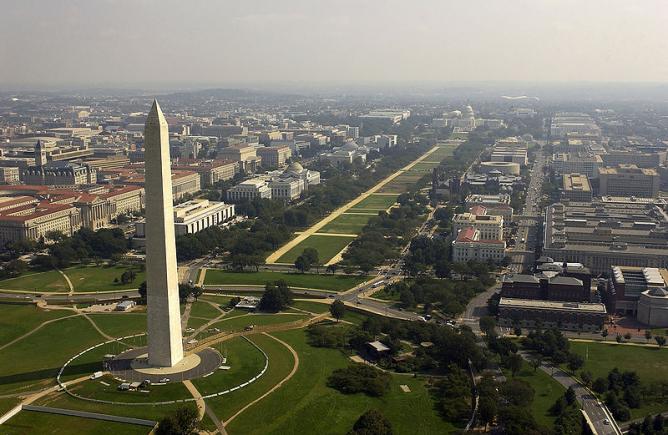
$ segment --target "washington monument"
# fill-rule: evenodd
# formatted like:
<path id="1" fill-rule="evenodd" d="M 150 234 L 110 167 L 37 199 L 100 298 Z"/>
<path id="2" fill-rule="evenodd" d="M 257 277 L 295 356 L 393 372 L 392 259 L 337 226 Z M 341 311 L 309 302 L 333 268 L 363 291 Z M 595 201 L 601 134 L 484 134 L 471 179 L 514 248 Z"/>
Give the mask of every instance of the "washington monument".
<path id="1" fill-rule="evenodd" d="M 169 140 L 167 123 L 158 103 L 154 100 L 145 125 L 145 182 L 146 204 L 146 261 L 148 328 L 148 365 L 159 367 L 171 367 L 183 359 L 183 351 L 180 315 L 178 282 L 173 211 Z"/>

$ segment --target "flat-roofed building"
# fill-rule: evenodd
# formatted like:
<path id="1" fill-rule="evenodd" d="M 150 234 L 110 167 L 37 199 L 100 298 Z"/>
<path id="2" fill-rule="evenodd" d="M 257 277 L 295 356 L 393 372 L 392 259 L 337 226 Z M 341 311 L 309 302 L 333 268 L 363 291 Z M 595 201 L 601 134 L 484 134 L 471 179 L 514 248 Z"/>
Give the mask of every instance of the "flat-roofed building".
<path id="1" fill-rule="evenodd" d="M 658 267 L 668 267 L 668 217 L 662 208 L 648 201 L 636 202 L 630 200 L 623 202 L 607 202 L 595 200 L 591 202 L 578 202 L 558 203 L 547 207 L 544 226 L 543 255 L 560 262 L 576 262 L 581 263 L 595 274 L 609 272 L 612 266 Z"/>
<path id="2" fill-rule="evenodd" d="M 602 160 L 600 156 L 593 154 L 571 153 L 555 153 L 552 157 L 551 165 L 557 175 L 561 175 L 571 173 L 577 173 L 585 175 L 591 179 L 598 177 L 599 168 L 602 166 Z"/>
<path id="3" fill-rule="evenodd" d="M 455 215 L 453 219 L 453 233 L 457 234 L 460 231 L 467 227 L 471 227 L 479 231 L 481 239 L 502 240 L 503 238 L 503 216 L 487 215 L 478 215 L 468 212 L 464 213 Z"/>
<path id="4" fill-rule="evenodd" d="M 207 228 L 222 224 L 235 216 L 235 205 L 219 202 L 214 202 L 204 199 L 198 199 L 189 201 L 174 206 L 174 220 L 175 234 L 179 235 L 194 234 Z M 145 237 L 145 229 L 146 223 L 144 221 L 136 223 L 136 235 L 139 237 Z"/>
<path id="5" fill-rule="evenodd" d="M 239 170 L 239 163 L 235 161 L 223 160 L 180 160 L 178 164 L 172 165 L 172 170 L 193 171 L 198 173 L 200 177 L 200 185 L 208 187 L 220 181 L 224 181 L 232 179 Z"/>
<path id="6" fill-rule="evenodd" d="M 614 309 L 618 312 L 628 314 L 635 314 L 637 309 L 637 305 L 641 294 L 649 289 L 657 287 L 666 287 L 668 280 L 668 272 L 665 268 L 622 266 L 616 265 L 611 267 L 610 278 L 608 284 L 609 291 L 614 297 Z"/>
<path id="7" fill-rule="evenodd" d="M 226 195 L 228 200 L 232 202 L 238 202 L 246 200 L 252 200 L 258 198 L 262 198 L 271 199 L 271 190 L 268 184 L 267 180 L 257 178 L 244 181 L 229 189 L 228 190 Z"/>
<path id="8" fill-rule="evenodd" d="M 512 220 L 513 210 L 510 204 L 510 195 L 502 193 L 502 194 L 491 195 L 475 194 L 468 195 L 465 200 L 466 209 L 469 209 L 475 206 L 481 206 L 485 207 L 487 215 L 502 216 L 505 222 L 509 222 Z"/>
<path id="9" fill-rule="evenodd" d="M 286 165 L 287 161 L 292 155 L 292 151 L 289 146 L 269 146 L 267 147 L 261 147 L 257 148 L 256 152 L 262 159 L 262 165 L 266 168 L 280 168 Z"/>
<path id="10" fill-rule="evenodd" d="M 231 161 L 239 162 L 243 162 L 251 158 L 256 157 L 256 147 L 250 145 L 240 144 L 232 145 L 218 150 L 218 158 Z"/>
<path id="11" fill-rule="evenodd" d="M 610 150 L 606 153 L 601 155 L 604 165 L 610 167 L 626 164 L 633 164 L 643 168 L 658 168 L 665 160 L 665 150 L 663 153 L 655 152 L 642 152 L 635 150 Z"/>
<path id="12" fill-rule="evenodd" d="M 586 175 L 582 174 L 564 174 L 562 177 L 563 182 L 562 197 L 569 200 L 578 201 L 592 201 L 592 191 L 590 182 Z"/>
<path id="13" fill-rule="evenodd" d="M 660 185 L 660 178 L 658 173 L 655 169 L 641 168 L 633 164 L 626 164 L 613 167 L 599 168 L 599 187 L 601 196 L 632 196 L 653 198 L 658 196 Z"/>
<path id="14" fill-rule="evenodd" d="M 200 176 L 197 172 L 187 171 L 172 171 L 172 191 L 174 200 L 180 200 L 186 195 L 193 195 L 201 190 L 200 180 Z"/>
<path id="15" fill-rule="evenodd" d="M 508 298 L 502 297 L 499 302 L 499 325 L 506 327 L 516 326 L 534 328 L 539 322 L 545 328 L 557 328 L 567 330 L 597 331 L 603 327 L 608 316 L 605 306 L 599 303 L 587 303 Z"/>

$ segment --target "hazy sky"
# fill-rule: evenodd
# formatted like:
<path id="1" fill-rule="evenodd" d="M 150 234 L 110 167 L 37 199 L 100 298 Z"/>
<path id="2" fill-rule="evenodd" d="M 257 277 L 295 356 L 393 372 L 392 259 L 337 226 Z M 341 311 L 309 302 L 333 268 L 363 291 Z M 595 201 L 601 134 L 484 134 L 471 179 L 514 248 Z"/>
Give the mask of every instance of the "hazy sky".
<path id="1" fill-rule="evenodd" d="M 6 87 L 32 85 L 123 85 L 180 83 L 223 85 L 244 82 L 302 82 L 484 81 L 493 80 L 542 81 L 668 81 L 668 0 L 207 0 L 0 0 L 0 85 Z"/>

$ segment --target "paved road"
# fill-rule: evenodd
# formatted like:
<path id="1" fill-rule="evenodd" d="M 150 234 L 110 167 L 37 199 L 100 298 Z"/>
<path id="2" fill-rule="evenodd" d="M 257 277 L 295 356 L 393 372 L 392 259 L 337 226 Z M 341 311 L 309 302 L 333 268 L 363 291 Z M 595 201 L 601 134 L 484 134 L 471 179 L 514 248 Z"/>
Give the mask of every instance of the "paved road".
<path id="1" fill-rule="evenodd" d="M 508 253 L 512 261 L 510 268 L 513 272 L 519 273 L 527 270 L 533 264 L 535 247 L 539 244 L 539 234 L 537 234 L 537 221 L 541 219 L 542 211 L 540 206 L 542 191 L 542 185 L 544 178 L 543 171 L 546 161 L 541 148 L 536 151 L 535 160 L 530 173 L 529 182 L 526 192 L 524 206 L 519 214 L 514 220 L 518 223 L 515 246 Z"/>
<path id="2" fill-rule="evenodd" d="M 500 290 L 500 282 L 496 282 L 495 284 L 484 292 L 476 296 L 468 303 L 464 312 L 456 321 L 460 324 L 468 325 L 478 336 L 481 332 L 479 326 L 479 319 L 487 314 L 487 301 L 492 295 Z"/>
<path id="3" fill-rule="evenodd" d="M 419 320 L 419 315 L 415 313 L 391 308 L 388 303 L 381 302 L 376 300 L 365 298 L 363 294 L 375 289 L 372 288 L 373 283 L 379 280 L 377 278 L 343 293 L 334 293 L 329 291 L 310 289 L 292 289 L 295 297 L 305 296 L 325 298 L 332 301 L 336 300 L 340 300 L 361 310 L 389 317 L 406 320 Z M 258 292 L 264 291 L 264 286 L 260 285 L 257 286 L 220 285 L 216 286 L 205 286 L 206 292 L 218 292 L 222 293 L 247 291 Z"/>
<path id="4" fill-rule="evenodd" d="M 554 366 L 550 362 L 541 364 L 540 369 L 551 376 L 565 388 L 573 387 L 578 400 L 581 404 L 584 411 L 594 426 L 598 435 L 621 435 L 621 431 L 611 417 L 602 403 L 591 393 L 565 372 L 559 368 Z M 523 350 L 518 353 L 525 359 L 529 360 L 529 354 Z"/>

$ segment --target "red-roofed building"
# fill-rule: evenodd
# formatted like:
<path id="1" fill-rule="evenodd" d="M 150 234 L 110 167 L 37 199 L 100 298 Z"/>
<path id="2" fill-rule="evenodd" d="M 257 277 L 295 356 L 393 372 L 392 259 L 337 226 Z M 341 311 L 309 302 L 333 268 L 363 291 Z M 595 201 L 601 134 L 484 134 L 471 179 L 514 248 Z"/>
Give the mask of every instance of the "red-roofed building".
<path id="1" fill-rule="evenodd" d="M 505 242 L 501 240 L 485 239 L 480 238 L 481 231 L 469 226 L 461 229 L 457 235 L 457 237 L 452 243 L 452 256 L 454 262 L 465 262 L 470 260 L 481 261 L 491 260 L 499 262 L 505 257 Z"/>
<path id="2" fill-rule="evenodd" d="M 21 240 L 37 240 L 51 231 L 57 231 L 69 236 L 81 227 L 81 220 L 79 210 L 72 205 L 43 202 L 26 204 L 0 211 L 0 243 Z"/>

